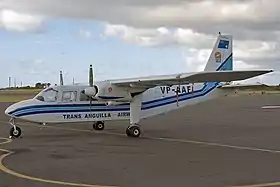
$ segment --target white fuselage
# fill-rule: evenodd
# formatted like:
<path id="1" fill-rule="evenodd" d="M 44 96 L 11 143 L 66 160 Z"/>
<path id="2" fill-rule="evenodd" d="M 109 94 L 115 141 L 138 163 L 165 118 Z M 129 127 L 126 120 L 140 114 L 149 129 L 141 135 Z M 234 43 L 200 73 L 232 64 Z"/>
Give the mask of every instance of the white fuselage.
<path id="1" fill-rule="evenodd" d="M 128 101 L 117 105 L 107 105 L 104 100 L 102 101 L 92 101 L 91 106 L 89 101 L 80 101 L 81 97 L 81 92 L 86 86 L 71 85 L 71 86 L 59 88 L 58 96 L 56 101 L 41 101 L 35 98 L 19 102 L 12 105 L 5 111 L 6 114 L 14 118 L 19 118 L 28 121 L 44 123 L 54 123 L 96 121 L 119 120 L 125 120 L 130 118 L 130 105 Z M 177 84 L 171 87 L 167 86 L 160 86 L 149 89 L 143 93 L 142 102 L 141 119 L 165 113 L 170 111 L 218 97 L 225 92 L 217 88 L 218 83 L 212 83 L 201 83 L 184 85 L 180 85 L 180 89 L 178 98 L 176 92 Z M 61 93 L 64 91 L 76 92 L 76 101 L 63 101 Z M 107 100 L 113 103 L 119 99 L 107 97 Z"/>

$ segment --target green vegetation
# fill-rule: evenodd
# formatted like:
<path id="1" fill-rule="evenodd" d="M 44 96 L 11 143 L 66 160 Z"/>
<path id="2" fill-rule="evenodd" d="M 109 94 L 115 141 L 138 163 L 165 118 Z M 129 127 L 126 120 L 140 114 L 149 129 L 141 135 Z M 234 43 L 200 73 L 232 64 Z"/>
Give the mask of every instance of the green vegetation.
<path id="1" fill-rule="evenodd" d="M 0 89 L 0 102 L 17 102 L 23 100 L 32 98 L 39 93 L 42 89 L 43 88 L 29 87 L 20 87 L 18 88 L 8 88 Z M 256 94 L 280 94 L 280 86 L 279 86 L 256 85 L 250 86 L 246 86 L 226 87 L 222 89 L 224 89 L 233 91 L 231 95 L 242 95 L 247 94 L 245 95 Z"/>
<path id="2" fill-rule="evenodd" d="M 233 89 L 241 91 L 249 91 L 247 90 L 252 91 L 280 91 L 280 86 L 276 86 L 260 85 L 251 85 L 245 86 L 247 85 L 242 86 L 244 85 L 240 86 L 242 85 L 238 85 L 234 87 L 225 87 L 225 89 Z"/>
<path id="3" fill-rule="evenodd" d="M 275 86 L 259 85 L 252 85 L 248 86 L 242 86 L 228 87 L 224 87 L 224 89 L 229 90 L 235 91 L 237 93 L 250 93 L 254 94 L 259 93 L 265 94 L 263 93 L 270 93 L 270 94 L 272 93 L 277 94 L 275 93 L 280 93 L 280 86 Z"/>
<path id="4" fill-rule="evenodd" d="M 229 96 L 237 96 L 254 95 L 259 95 L 276 94 L 280 94 L 280 86 L 276 86 L 260 85 L 250 85 L 246 86 L 240 85 L 235 85 L 237 86 L 224 87 L 223 89 L 228 92 L 227 93 L 226 95 Z"/>
<path id="5" fill-rule="evenodd" d="M 18 102 L 24 100 L 33 98 L 32 96 L 28 96 L 24 95 L 26 96 L 20 95 L 0 95 L 0 102 Z"/>
<path id="6" fill-rule="evenodd" d="M 33 86 L 29 86 L 31 85 L 19 87 L 14 87 L 0 88 L 0 102 L 17 102 L 23 100 L 32 98 L 36 95 L 43 89 L 52 85 L 49 83 L 44 83 L 38 82 Z"/>
<path id="7" fill-rule="evenodd" d="M 25 89 L 27 88 L 13 88 L 11 89 L 0 89 L 0 102 L 17 102 L 23 100 L 32 98 L 39 93 L 42 89 L 34 88 L 30 89 L 32 88 Z"/>
<path id="8" fill-rule="evenodd" d="M 0 94 L 5 93 L 9 94 L 10 93 L 17 93 L 15 94 L 21 93 L 25 93 L 29 94 L 28 93 L 32 94 L 34 93 L 38 93 L 43 89 L 39 89 L 35 88 L 33 89 L 0 89 Z"/>

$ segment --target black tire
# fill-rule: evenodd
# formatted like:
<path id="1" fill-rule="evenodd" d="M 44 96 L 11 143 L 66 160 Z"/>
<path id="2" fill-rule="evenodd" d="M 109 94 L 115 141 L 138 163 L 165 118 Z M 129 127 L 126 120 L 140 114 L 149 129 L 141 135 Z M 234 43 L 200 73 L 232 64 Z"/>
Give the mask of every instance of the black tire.
<path id="1" fill-rule="evenodd" d="M 126 130 L 126 132 L 127 136 L 131 136 L 130 133 L 129 126 Z"/>
<path id="2" fill-rule="evenodd" d="M 21 135 L 21 129 L 20 128 L 16 126 L 16 131 L 13 126 L 10 130 L 10 136 L 12 137 L 19 138 Z"/>
<path id="3" fill-rule="evenodd" d="M 126 131 L 127 136 L 132 137 L 139 137 L 141 133 L 140 127 L 135 125 L 131 126 L 129 126 Z"/>
<path id="4" fill-rule="evenodd" d="M 104 123 L 104 122 L 99 121 L 93 124 L 93 128 L 96 130 L 103 130 L 105 126 Z"/>

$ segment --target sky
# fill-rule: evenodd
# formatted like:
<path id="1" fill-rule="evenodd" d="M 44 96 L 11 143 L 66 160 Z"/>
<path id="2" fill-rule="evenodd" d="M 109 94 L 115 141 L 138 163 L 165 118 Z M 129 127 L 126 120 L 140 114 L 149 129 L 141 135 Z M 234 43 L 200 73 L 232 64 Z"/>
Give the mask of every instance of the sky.
<path id="1" fill-rule="evenodd" d="M 274 69 L 274 73 L 247 80 L 243 83 L 249 83 L 280 84 L 280 78 L 280 20 L 280 0 L 154 0 L 34 0 L 0 0 L 0 87 L 8 87 L 8 78 L 12 77 L 12 85 L 33 85 L 37 82 L 49 82 L 53 84 L 59 83 L 59 71 L 63 70 L 64 84 L 72 84 L 73 78 L 75 82 L 87 83 L 89 65 L 93 63 L 95 80 L 113 79 L 178 73 L 185 72 L 195 72 L 203 70 L 219 32 L 233 35 L 233 54 L 235 70 L 261 69 Z"/>

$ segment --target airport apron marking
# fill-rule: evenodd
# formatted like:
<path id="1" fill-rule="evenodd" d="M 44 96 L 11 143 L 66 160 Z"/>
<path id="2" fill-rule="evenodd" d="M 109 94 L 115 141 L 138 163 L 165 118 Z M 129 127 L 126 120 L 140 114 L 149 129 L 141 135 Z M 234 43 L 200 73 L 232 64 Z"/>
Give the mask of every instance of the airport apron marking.
<path id="1" fill-rule="evenodd" d="M 14 152 L 8 150 L 2 149 L 0 149 L 0 152 L 4 152 L 6 154 L 3 154 L 0 158 L 0 169 L 4 172 L 17 177 L 34 181 L 36 181 L 48 183 L 65 185 L 70 186 L 96 187 L 104 187 L 106 186 L 97 185 L 83 184 L 66 182 L 60 181 L 48 180 L 21 174 L 7 168 L 3 163 L 4 159 L 8 157 L 10 155 L 14 153 Z M 276 154 L 280 154 L 280 150 L 272 150 L 260 148 L 247 147 L 231 145 L 216 143 L 207 142 L 190 140 L 182 139 L 178 139 L 154 137 L 144 137 L 142 138 L 147 138 L 153 140 L 158 140 L 179 143 L 187 143 L 194 144 L 211 146 L 218 147 L 230 148 L 240 150 L 254 151 L 270 153 Z M 266 187 L 279 186 L 280 182 L 273 182 L 269 183 L 257 184 L 238 186 L 230 186 L 233 187 Z M 49 126 L 44 126 L 42 127 L 48 128 L 59 129 L 80 132 L 88 132 L 93 133 L 93 132 L 93 131 L 87 130 L 68 128 Z M 0 139 L 6 140 L 4 142 L 0 142 L 0 145 L 6 144 L 12 142 L 12 140 L 7 138 L 4 138 L 0 137 Z M 108 134 L 121 136 L 125 136 L 122 134 L 118 133 L 98 132 L 94 132 L 94 133 Z M 26 126 L 32 126 L 41 127 L 40 125 L 24 123 L 19 123 Z M 9 122 L 0 121 L 0 122 L 4 123 L 8 123 Z"/>
<path id="2" fill-rule="evenodd" d="M 37 181 L 47 183 L 57 184 L 62 185 L 70 186 L 89 187 L 115 187 L 113 186 L 95 185 L 78 183 L 74 183 L 61 181 L 50 180 L 34 177 L 22 174 L 19 173 L 8 168 L 4 164 L 4 159 L 8 159 L 6 158 L 14 153 L 14 152 L 5 149 L 1 149 L 0 147 L 0 152 L 4 152 L 5 153 L 0 156 L 0 170 L 6 173 L 16 177 L 33 181 Z M 12 142 L 12 140 L 7 138 L 0 137 L 0 140 L 4 140 L 4 142 L 0 142 L 0 145 L 6 144 Z"/>

